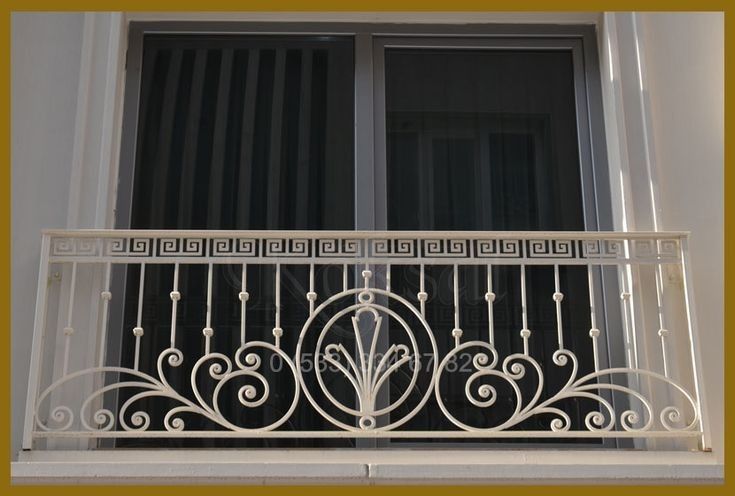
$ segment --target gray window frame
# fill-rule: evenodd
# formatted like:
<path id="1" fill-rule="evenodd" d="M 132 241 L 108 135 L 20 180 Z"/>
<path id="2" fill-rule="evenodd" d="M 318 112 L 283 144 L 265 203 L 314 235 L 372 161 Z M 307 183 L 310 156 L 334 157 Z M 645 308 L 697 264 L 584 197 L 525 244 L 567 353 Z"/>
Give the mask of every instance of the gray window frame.
<path id="1" fill-rule="evenodd" d="M 134 21 L 129 23 L 119 170 L 115 206 L 115 228 L 130 228 L 144 35 L 150 34 L 319 35 L 341 35 L 354 37 L 355 87 L 354 159 L 355 175 L 355 230 L 387 230 L 387 190 L 384 67 L 384 49 L 390 47 L 521 50 L 525 49 L 570 50 L 573 60 L 580 170 L 586 231 L 613 230 L 611 187 L 606 149 L 596 27 L 585 24 L 410 24 L 315 22 Z M 600 270 L 594 277 L 596 305 L 601 311 L 607 329 L 622 329 L 618 277 L 613 268 Z M 622 339 L 603 340 L 600 352 L 604 362 L 619 362 L 625 358 Z M 125 293 L 124 273 L 113 276 L 113 290 Z M 394 446 L 389 439 L 379 443 L 372 440 L 360 440 L 359 447 Z M 111 322 L 122 322 L 122 305 L 112 305 L 110 316 Z M 631 442 L 624 440 L 608 440 L 601 447 L 631 447 Z M 480 443 L 442 443 L 442 447 L 488 447 Z M 563 445 L 554 444 L 554 448 L 577 448 L 588 445 L 567 443 Z M 432 447 L 428 445 L 401 443 L 400 447 Z M 115 343 L 115 330 L 111 329 L 110 343 Z M 493 443 L 494 447 L 512 446 L 504 443 Z M 117 353 L 112 344 L 107 353 Z M 550 445 L 524 444 L 530 446 L 546 447 Z M 378 272 L 376 280 L 385 277 Z"/>
<path id="2" fill-rule="evenodd" d="M 115 228 L 129 228 L 132 196 L 142 61 L 143 39 L 145 34 L 325 35 L 340 35 L 353 36 L 355 41 L 355 182 L 364 188 L 356 188 L 355 211 L 355 230 L 379 230 L 387 227 L 385 169 L 385 128 L 382 48 L 393 46 L 501 49 L 556 49 L 571 50 L 573 58 L 585 224 L 587 230 L 613 230 L 613 221 L 609 173 L 606 152 L 600 77 L 595 25 L 492 24 L 427 24 L 244 22 L 143 21 L 129 23 L 120 161 L 115 214 Z"/>

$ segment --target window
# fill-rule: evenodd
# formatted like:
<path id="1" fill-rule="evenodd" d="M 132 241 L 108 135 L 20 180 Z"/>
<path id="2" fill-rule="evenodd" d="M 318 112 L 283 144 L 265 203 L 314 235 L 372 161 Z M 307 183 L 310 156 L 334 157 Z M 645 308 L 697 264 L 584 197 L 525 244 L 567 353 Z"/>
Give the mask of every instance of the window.
<path id="1" fill-rule="evenodd" d="M 153 35 L 144 38 L 136 164 L 130 227 L 148 229 L 311 229 L 354 230 L 353 106 L 354 84 L 353 41 L 348 37 Z M 218 331 L 211 351 L 231 355 L 240 343 L 240 302 L 232 297 L 232 288 L 241 286 L 241 268 L 225 265 L 216 267 L 212 324 Z M 155 364 L 158 354 L 166 347 L 165 315 L 170 305 L 168 294 L 174 267 L 147 267 L 143 328 L 152 329 L 152 337 L 140 350 L 141 364 Z M 201 355 L 200 323 L 205 321 L 207 266 L 185 266 L 179 270 L 180 293 L 187 295 L 188 302 L 180 330 L 185 356 Z M 252 297 L 248 303 L 248 338 L 267 339 L 273 327 L 274 297 L 272 267 L 252 266 L 246 275 Z M 292 329 L 301 326 L 308 316 L 308 305 L 304 305 L 309 273 L 302 268 L 283 267 L 281 328 Z M 122 364 L 131 366 L 136 338 L 123 330 L 135 327 L 139 271 L 127 273 L 128 287 L 122 331 Z M 268 401 L 273 408 L 260 411 L 264 418 L 244 418 L 243 422 L 269 424 L 287 409 L 294 388 L 285 381 L 274 384 L 275 395 Z M 301 405 L 290 420 L 318 431 L 329 426 L 309 408 Z M 321 283 L 341 281 L 341 276 L 322 270 L 317 274 Z M 284 334 L 282 347 L 294 350 L 297 333 Z M 145 410 L 166 412 L 160 399 L 151 399 Z M 206 418 L 192 419 L 192 428 L 207 428 Z M 309 446 L 342 446 L 346 443 L 326 440 Z M 262 446 L 262 440 L 244 440 L 239 445 Z M 294 446 L 294 442 L 274 440 L 264 444 Z M 191 367 L 179 370 L 182 379 L 190 376 Z M 201 441 L 184 441 L 184 445 L 201 446 Z M 229 415 L 236 415 L 238 408 L 231 403 Z M 141 446 L 135 439 L 127 444 Z M 204 445 L 221 445 L 215 440 Z M 120 397 L 121 405 L 129 396 Z"/>
<path id="2" fill-rule="evenodd" d="M 426 27 L 423 32 L 403 32 L 396 26 L 341 33 L 317 27 L 274 33 L 268 25 L 249 30 L 220 25 L 211 30 L 190 24 L 178 30 L 155 24 L 131 25 L 123 153 L 116 219 L 118 228 L 151 229 L 491 231 L 584 231 L 609 226 L 609 199 L 594 184 L 607 178 L 599 135 L 594 134 L 600 119 L 588 106 L 599 106 L 594 69 L 594 40 L 586 28 L 565 28 L 551 34 L 533 28 L 489 28 L 485 36 L 445 27 Z M 231 296 L 248 279 L 248 339 L 271 340 L 274 311 L 284 332 L 279 345 L 290 355 L 297 346 L 298 331 L 310 315 L 309 289 L 359 285 L 360 273 L 318 267 L 311 279 L 306 267 L 253 266 L 246 272 L 237 265 L 160 266 L 147 264 L 113 272 L 113 284 L 127 296 L 111 310 L 121 316 L 107 352 L 122 366 L 152 370 L 169 340 L 171 279 L 186 298 L 178 308 L 178 347 L 187 357 L 216 352 L 230 356 L 242 340 L 240 302 Z M 550 359 L 557 346 L 552 267 L 498 267 L 490 270 L 495 286 L 496 349 L 503 356 L 522 352 L 527 345 L 515 329 L 533 328 L 540 338 L 532 341 L 531 353 L 543 358 L 548 389 L 562 386 Z M 441 357 L 453 348 L 453 281 L 460 278 L 465 333 L 479 336 L 487 331 L 486 301 L 469 297 L 484 294 L 485 273 L 479 267 L 434 266 L 421 273 L 432 287 L 425 319 L 446 332 L 437 345 Z M 574 304 L 563 309 L 565 341 L 581 346 L 589 341 L 589 281 L 597 288 L 601 307 L 604 284 L 618 284 L 600 271 L 589 278 L 585 267 L 562 267 L 557 277 Z M 227 446 L 334 447 L 439 442 L 435 439 L 380 440 L 346 439 L 120 439 L 115 446 Z M 233 404 L 221 406 L 238 426 L 275 423 L 289 407 L 294 388 L 274 376 L 269 404 L 254 416 Z M 512 390 L 498 391 L 500 408 L 485 414 L 467 410 L 463 403 L 465 377 L 450 381 L 444 403 L 458 418 L 491 426 L 512 413 Z M 418 271 L 409 266 L 375 266 L 375 285 L 391 284 L 391 292 L 412 299 L 421 290 Z M 288 419 L 289 427 L 316 431 L 330 428 L 329 422 L 304 401 Z M 433 403 L 405 426 L 427 432 L 453 427 Z M 379 393 L 376 408 L 389 406 L 411 385 L 410 376 L 397 373 Z M 140 401 L 152 423 L 161 424 L 174 403 L 157 397 Z M 345 378 L 333 373 L 325 386 L 345 404 L 355 404 L 354 392 Z M 385 323 L 378 351 L 402 339 L 397 317 Z M 584 423 L 585 399 L 573 399 L 566 404 L 574 428 Z M 177 387 L 192 395 L 190 362 L 171 376 Z M 520 322 L 520 277 L 529 283 L 527 322 Z M 392 422 L 410 413 L 410 402 L 375 422 Z M 537 418 L 516 426 L 522 430 L 541 429 L 550 419 Z M 119 410 L 135 395 L 121 391 L 110 406 Z M 211 429 L 208 419 L 192 416 L 187 428 Z M 580 371 L 593 371 L 592 356 L 580 356 Z M 614 337 L 602 344 L 604 361 L 615 349 Z M 135 328 L 150 329 L 146 340 L 129 331 Z M 218 332 L 202 340 L 202 323 Z M 530 382 L 519 386 L 529 395 L 536 386 Z M 311 375 L 303 380 L 314 385 L 322 379 Z M 274 286 L 274 270 L 279 270 L 280 288 Z M 213 383 L 201 390 L 211 396 Z M 602 443 L 596 438 L 573 442 Z"/>
<path id="3" fill-rule="evenodd" d="M 496 47 L 475 40 L 431 41 L 422 46 L 415 40 L 380 41 L 384 56 L 387 199 L 388 228 L 392 230 L 585 231 L 577 132 L 572 53 L 568 50 Z M 554 292 L 552 267 L 527 267 L 524 271 L 531 289 L 527 326 L 543 336 L 533 342 L 531 354 L 545 357 L 544 366 L 550 390 L 563 386 L 550 358 L 556 346 L 554 301 L 547 296 Z M 584 267 L 565 267 L 560 274 L 567 294 L 579 305 L 564 312 L 566 339 L 578 346 L 589 337 L 587 275 Z M 494 324 L 498 329 L 521 329 L 519 267 L 497 266 L 491 275 L 495 285 Z M 475 266 L 459 268 L 459 277 L 465 287 L 459 290 L 466 307 L 463 330 L 487 328 L 486 303 L 482 298 L 486 272 Z M 453 304 L 450 266 L 436 266 L 428 274 L 436 285 L 427 320 L 437 329 L 453 329 Z M 408 298 L 420 291 L 417 271 L 399 266 L 392 269 L 393 291 Z M 496 425 L 509 416 L 513 405 L 511 389 L 500 393 L 505 406 L 467 414 L 487 417 L 482 425 Z M 523 351 L 523 342 L 518 333 L 500 331 L 494 339 L 495 349 L 503 356 Z M 415 418 L 408 427 L 424 430 L 452 427 L 438 408 Z M 466 408 L 465 390 L 457 385 L 450 390 L 447 407 L 460 411 Z M 541 430 L 545 418 L 521 424 L 520 429 Z M 440 356 L 446 355 L 454 345 L 451 339 L 438 342 Z M 589 358 L 579 365 L 585 370 L 593 371 Z M 533 384 L 524 384 L 524 393 L 531 394 Z"/>

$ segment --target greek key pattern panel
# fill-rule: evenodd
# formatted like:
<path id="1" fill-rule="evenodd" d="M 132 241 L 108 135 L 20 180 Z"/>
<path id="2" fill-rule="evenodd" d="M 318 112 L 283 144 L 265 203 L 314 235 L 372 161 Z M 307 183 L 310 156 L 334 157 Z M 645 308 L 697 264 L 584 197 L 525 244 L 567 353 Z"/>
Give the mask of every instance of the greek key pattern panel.
<path id="1" fill-rule="evenodd" d="M 679 238 L 652 238 L 610 239 L 604 237 L 604 233 L 580 239 L 560 238 L 533 238 L 533 232 L 524 237 L 504 237 L 489 232 L 487 237 L 460 238 L 443 236 L 434 238 L 425 235 L 413 237 L 373 237 L 368 231 L 339 237 L 261 236 L 239 236 L 205 237 L 187 236 L 145 237 L 137 235 L 99 238 L 52 236 L 50 254 L 53 261 L 114 261 L 118 259 L 156 259 L 179 259 L 184 262 L 204 262 L 225 263 L 224 260 L 252 263 L 324 263 L 356 261 L 367 263 L 472 263 L 485 261 L 502 264 L 512 264 L 521 262 L 582 264 L 589 263 L 678 263 L 681 259 Z"/>

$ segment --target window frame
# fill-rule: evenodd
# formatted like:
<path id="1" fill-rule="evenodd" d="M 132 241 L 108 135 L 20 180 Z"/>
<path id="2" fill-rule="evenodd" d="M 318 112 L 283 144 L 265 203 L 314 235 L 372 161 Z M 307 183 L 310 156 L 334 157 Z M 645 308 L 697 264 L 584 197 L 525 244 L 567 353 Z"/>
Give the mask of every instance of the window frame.
<path id="1" fill-rule="evenodd" d="M 145 34 L 228 34 L 251 35 L 317 35 L 354 36 L 355 51 L 355 183 L 366 185 L 365 191 L 355 189 L 355 230 L 379 230 L 387 227 L 385 169 L 385 134 L 382 48 L 394 46 L 441 47 L 457 48 L 564 49 L 572 51 L 575 75 L 578 142 L 590 144 L 579 148 L 586 230 L 613 230 L 613 220 L 609 171 L 606 148 L 596 33 L 595 25 L 495 24 L 475 24 L 471 25 L 313 22 L 130 21 L 127 52 L 125 56 L 126 82 L 124 90 L 121 144 L 114 218 L 115 229 L 129 227 L 135 160 L 143 42 Z M 420 40 L 415 44 L 406 38 Z"/>
<path id="2" fill-rule="evenodd" d="M 129 21 L 126 51 L 119 163 L 113 225 L 118 229 L 130 228 L 132 205 L 144 38 L 146 34 L 219 34 L 292 36 L 351 36 L 354 40 L 354 77 L 355 113 L 354 132 L 355 230 L 387 230 L 387 163 L 386 150 L 384 49 L 394 47 L 471 49 L 512 49 L 568 50 L 572 52 L 580 170 L 585 229 L 591 231 L 613 231 L 614 227 L 610 177 L 606 145 L 596 26 L 592 24 L 415 24 L 344 22 L 152 21 Z M 617 274 L 601 271 L 594 276 L 596 307 L 602 309 L 606 329 L 622 329 Z M 606 333 L 609 339 L 601 341 L 600 355 L 613 363 L 624 358 L 623 341 L 617 333 Z M 358 447 L 433 448 L 429 445 L 358 440 Z M 609 439 L 596 446 L 606 448 L 638 447 L 642 440 L 621 440 Z M 527 443 L 524 447 L 543 448 L 591 448 L 586 443 L 551 444 Z M 489 447 L 484 443 L 443 443 L 434 449 Z M 122 305 L 112 305 L 109 319 L 122 325 Z M 113 292 L 125 294 L 125 275 L 113 278 Z M 493 443 L 492 448 L 518 447 L 508 443 Z M 380 280 L 385 276 L 378 271 L 375 279 Z"/>

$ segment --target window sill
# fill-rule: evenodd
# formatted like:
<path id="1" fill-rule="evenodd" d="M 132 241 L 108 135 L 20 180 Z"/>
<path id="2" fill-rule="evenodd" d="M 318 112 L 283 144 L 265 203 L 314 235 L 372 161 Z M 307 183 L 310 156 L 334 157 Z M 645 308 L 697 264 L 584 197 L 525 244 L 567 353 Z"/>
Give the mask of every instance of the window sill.
<path id="1" fill-rule="evenodd" d="M 584 483 L 607 484 L 719 484 L 723 482 L 724 467 L 712 453 L 692 452 L 588 451 L 545 450 L 541 451 L 500 450 L 489 451 L 423 450 L 359 450 L 347 452 L 342 450 L 127 450 L 123 451 L 52 451 L 21 452 L 19 461 L 11 463 L 11 480 L 13 484 L 346 484 L 372 485 L 381 484 L 569 484 Z"/>

